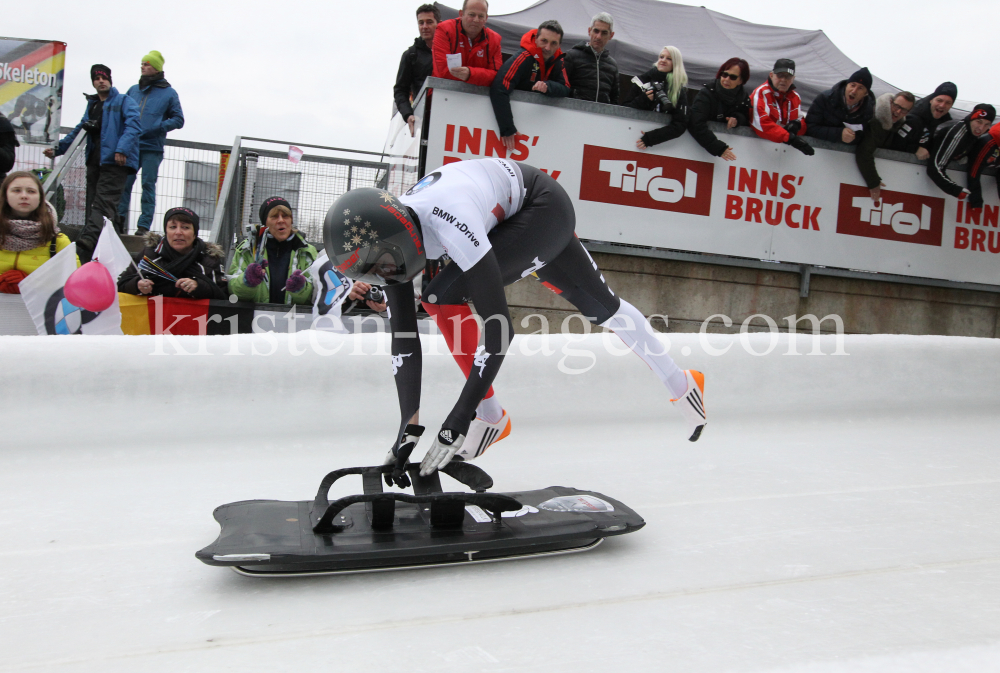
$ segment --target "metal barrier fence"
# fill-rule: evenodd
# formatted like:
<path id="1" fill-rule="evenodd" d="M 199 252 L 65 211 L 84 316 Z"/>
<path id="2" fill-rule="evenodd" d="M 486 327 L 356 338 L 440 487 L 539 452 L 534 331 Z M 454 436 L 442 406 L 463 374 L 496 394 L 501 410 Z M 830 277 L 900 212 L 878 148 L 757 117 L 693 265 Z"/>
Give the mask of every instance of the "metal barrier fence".
<path id="1" fill-rule="evenodd" d="M 304 155 L 297 164 L 289 160 L 287 151 L 248 147 L 248 142 L 289 146 L 284 141 L 238 138 L 233 146 L 167 139 L 157 182 L 156 206 L 151 231 L 163 232 L 163 213 L 180 205 L 194 210 L 201 218 L 201 236 L 219 243 L 228 250 L 241 236 L 246 223 L 259 224 L 258 212 L 261 201 L 272 196 L 283 196 L 292 206 L 295 224 L 310 242 L 321 243 L 323 222 L 328 209 L 338 197 L 351 188 L 378 185 L 385 182 L 387 165 L 377 161 L 361 161 L 321 155 Z M 85 153 L 81 152 L 66 170 L 54 203 L 60 211 L 60 223 L 78 226 L 84 224 L 86 188 Z M 41 146 L 21 146 L 13 171 L 53 167 L 53 162 L 43 156 Z M 141 210 L 141 173 L 134 182 L 128 214 L 128 233 L 134 233 Z M 232 176 L 223 185 L 222 162 L 227 161 Z M 343 152 L 348 150 L 297 143 L 302 146 Z M 216 217 L 217 206 L 227 210 Z M 64 127 L 63 134 L 72 131 Z"/>

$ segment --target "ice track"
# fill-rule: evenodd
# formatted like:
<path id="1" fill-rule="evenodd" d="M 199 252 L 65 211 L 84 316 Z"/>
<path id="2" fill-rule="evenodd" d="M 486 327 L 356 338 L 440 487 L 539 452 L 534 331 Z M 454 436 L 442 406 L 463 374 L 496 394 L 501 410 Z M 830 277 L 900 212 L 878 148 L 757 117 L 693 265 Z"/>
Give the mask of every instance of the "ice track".
<path id="1" fill-rule="evenodd" d="M 331 468 L 380 463 L 399 422 L 389 358 L 381 338 L 302 333 L 157 342 L 155 337 L 0 337 L 4 386 L 0 464 L 0 671 L 294 671 L 616 671 L 864 673 L 1000 671 L 1000 419 L 1000 340 L 931 337 L 848 337 L 839 356 L 831 336 L 817 340 L 824 355 L 789 355 L 789 336 L 763 357 L 748 354 L 737 336 L 710 336 L 711 349 L 732 348 L 724 355 L 708 356 L 696 335 L 670 335 L 671 352 L 685 366 L 704 370 L 710 424 L 698 443 L 690 444 L 659 383 L 637 356 L 607 354 L 602 336 L 550 339 L 551 356 L 523 354 L 544 347 L 540 337 L 518 338 L 495 385 L 514 421 L 513 433 L 479 461 L 504 491 L 560 484 L 598 490 L 624 501 L 645 517 L 647 527 L 584 554 L 511 563 L 358 576 L 272 581 L 250 579 L 199 563 L 193 555 L 219 533 L 210 512 L 221 503 L 252 498 L 307 499 Z M 429 341 L 441 355 L 425 354 L 424 422 L 432 428 L 442 420 L 462 381 L 442 342 Z M 758 353 L 767 350 L 768 334 L 746 340 Z M 808 354 L 814 339 L 799 336 L 794 349 Z M 333 495 L 359 490 L 353 481 Z"/>

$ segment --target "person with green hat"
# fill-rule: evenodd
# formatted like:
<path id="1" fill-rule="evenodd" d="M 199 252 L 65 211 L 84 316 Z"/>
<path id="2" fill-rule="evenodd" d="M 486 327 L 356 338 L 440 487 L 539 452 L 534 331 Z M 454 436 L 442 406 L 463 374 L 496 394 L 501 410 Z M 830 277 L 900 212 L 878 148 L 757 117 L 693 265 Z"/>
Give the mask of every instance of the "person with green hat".
<path id="1" fill-rule="evenodd" d="M 178 94 L 164 77 L 163 68 L 165 59 L 159 51 L 154 50 L 142 57 L 139 83 L 129 88 L 127 95 L 137 103 L 140 111 L 141 132 L 139 138 L 139 161 L 142 178 L 141 214 L 137 224 L 137 234 L 148 232 L 153 220 L 156 197 L 156 185 L 159 167 L 164 155 L 164 142 L 167 133 L 183 127 L 184 118 Z M 132 174 L 127 181 L 118 209 L 119 217 L 126 227 L 132 189 L 137 175 Z"/>

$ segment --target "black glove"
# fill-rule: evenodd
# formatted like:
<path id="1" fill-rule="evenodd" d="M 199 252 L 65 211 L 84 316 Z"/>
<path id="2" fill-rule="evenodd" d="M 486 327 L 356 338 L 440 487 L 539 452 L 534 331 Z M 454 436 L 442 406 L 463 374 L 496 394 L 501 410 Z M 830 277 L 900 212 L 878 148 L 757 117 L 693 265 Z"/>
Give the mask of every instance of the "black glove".
<path id="1" fill-rule="evenodd" d="M 968 201 L 967 209 L 977 209 L 982 208 L 984 204 L 984 200 L 981 194 L 978 195 L 969 193 L 971 194 L 967 197 Z"/>
<path id="2" fill-rule="evenodd" d="M 812 156 L 815 154 L 815 150 L 801 138 L 797 136 L 791 135 L 786 143 L 808 156 Z"/>
<path id="3" fill-rule="evenodd" d="M 408 424 L 405 429 L 403 434 L 399 441 L 399 446 L 395 451 L 390 450 L 383 464 L 393 464 L 394 468 L 391 473 L 385 473 L 383 477 L 387 486 L 392 486 L 394 483 L 401 488 L 408 488 L 411 484 L 408 476 L 405 471 L 405 467 L 411 454 L 424 431 L 424 426 Z"/>
<path id="4" fill-rule="evenodd" d="M 801 120 L 796 119 L 786 124 L 785 128 L 791 136 L 798 136 L 801 129 Z"/>
<path id="5" fill-rule="evenodd" d="M 666 113 L 674 113 L 675 107 L 664 90 L 663 89 L 663 84 L 659 82 L 654 82 L 653 85 L 654 99 L 660 106 L 662 111 Z"/>
<path id="6" fill-rule="evenodd" d="M 100 131 L 100 120 L 88 120 L 82 123 L 82 128 L 85 132 L 93 134 Z"/>

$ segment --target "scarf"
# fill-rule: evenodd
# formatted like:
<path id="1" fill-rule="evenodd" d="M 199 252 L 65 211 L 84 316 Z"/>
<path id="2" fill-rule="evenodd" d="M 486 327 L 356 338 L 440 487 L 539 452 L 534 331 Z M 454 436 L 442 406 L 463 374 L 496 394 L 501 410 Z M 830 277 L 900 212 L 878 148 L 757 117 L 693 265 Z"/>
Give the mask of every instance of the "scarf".
<path id="1" fill-rule="evenodd" d="M 742 83 L 733 89 L 727 89 L 722 85 L 720 80 L 716 80 L 713 86 L 714 92 L 724 107 L 729 108 L 737 104 L 742 98 L 746 97 Z"/>
<path id="2" fill-rule="evenodd" d="M 192 247 L 187 253 L 176 252 L 163 238 L 157 246 L 156 251 L 159 256 L 157 264 L 177 278 L 190 277 L 194 275 L 202 276 L 200 271 L 191 273 L 187 271 L 205 251 L 207 245 L 200 238 L 196 238 Z"/>
<path id="3" fill-rule="evenodd" d="M 41 223 L 33 220 L 12 219 L 8 220 L 10 229 L 0 249 L 11 252 L 24 252 L 39 247 L 48 242 L 42 237 L 41 228 Z M 59 230 L 57 225 L 54 231 L 58 234 Z"/>
<path id="4" fill-rule="evenodd" d="M 144 75 L 139 78 L 139 85 L 140 89 L 144 89 L 162 80 L 165 88 L 170 86 L 169 82 L 164 81 L 164 72 L 160 71 L 156 73 L 148 76 Z"/>

